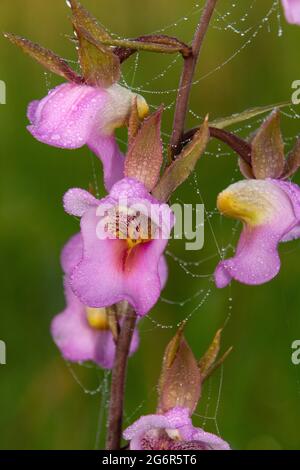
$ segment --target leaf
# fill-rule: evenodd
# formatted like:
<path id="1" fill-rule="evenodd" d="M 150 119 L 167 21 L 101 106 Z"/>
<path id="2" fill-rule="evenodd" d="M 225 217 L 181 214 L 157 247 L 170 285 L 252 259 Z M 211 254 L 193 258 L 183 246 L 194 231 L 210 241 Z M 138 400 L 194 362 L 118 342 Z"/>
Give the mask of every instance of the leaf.
<path id="1" fill-rule="evenodd" d="M 161 106 L 159 109 L 143 122 L 141 127 L 129 148 L 125 161 L 125 176 L 127 177 L 134 178 L 143 183 L 146 188 L 150 191 L 153 189 L 159 179 L 161 167 L 163 162 L 163 150 L 160 131 L 163 108 Z"/>
<path id="2" fill-rule="evenodd" d="M 233 350 L 233 347 L 230 347 L 221 357 L 220 359 L 215 362 L 211 368 L 211 369 L 208 370 L 206 376 L 202 378 L 202 383 L 208 378 L 222 365 Z"/>
<path id="3" fill-rule="evenodd" d="M 202 383 L 223 363 L 229 354 L 233 350 L 230 347 L 221 358 L 217 360 L 220 350 L 221 346 L 221 336 L 224 329 L 219 329 L 216 334 L 211 344 L 206 352 L 199 362 L 199 367 L 200 375 Z"/>
<path id="4" fill-rule="evenodd" d="M 290 106 L 292 102 L 281 102 L 281 103 L 259 107 L 251 108 L 240 113 L 236 113 L 230 116 L 222 118 L 219 118 L 211 122 L 210 121 L 210 125 L 216 127 L 220 129 L 227 127 L 231 125 L 239 123 L 260 115 L 271 111 L 275 108 L 279 109 L 285 107 Z"/>
<path id="5" fill-rule="evenodd" d="M 175 336 L 168 345 L 165 352 L 159 386 L 159 403 L 158 408 L 159 412 L 164 413 L 177 406 L 190 409 L 191 415 L 196 407 L 200 397 L 201 391 L 201 381 L 197 362 L 191 350 L 183 336 L 184 323 L 178 330 Z"/>
<path id="6" fill-rule="evenodd" d="M 285 179 L 289 178 L 290 177 L 297 171 L 300 166 L 300 139 L 298 139 L 294 147 L 290 153 L 289 154 L 286 161 L 285 166 L 283 173 L 281 177 Z"/>
<path id="7" fill-rule="evenodd" d="M 20 47 L 25 53 L 29 55 L 48 70 L 64 78 L 69 81 L 80 84 L 82 83 L 82 79 L 76 72 L 71 69 L 66 61 L 51 51 L 25 38 L 9 33 L 5 33 L 4 36 L 8 39 L 14 44 Z"/>
<path id="8" fill-rule="evenodd" d="M 193 171 L 200 157 L 203 153 L 207 145 L 210 136 L 208 122 L 208 116 L 195 134 L 191 142 L 185 146 L 182 152 L 170 166 L 166 170 L 158 184 L 154 189 L 153 196 L 162 201 L 167 201 L 175 190 L 179 186 L 188 178 Z"/>
<path id="9" fill-rule="evenodd" d="M 76 24 L 74 24 L 79 43 L 79 58 L 83 75 L 87 84 L 91 86 L 95 86 L 107 88 L 116 82 L 120 80 L 120 63 L 118 58 L 111 50 L 94 39 L 88 31 L 80 27 Z"/>
<path id="10" fill-rule="evenodd" d="M 272 178 L 276 178 L 280 177 L 283 171 L 285 162 L 284 153 L 284 144 L 282 138 L 280 127 L 280 115 L 278 110 L 274 110 L 271 114 L 263 123 L 256 133 L 251 143 L 252 145 L 252 157 L 251 159 L 254 176 L 258 179 Z"/>
<path id="11" fill-rule="evenodd" d="M 91 15 L 77 0 L 67 0 L 67 2 L 70 7 L 72 11 L 72 16 L 73 24 L 75 23 L 78 27 L 84 29 L 97 41 L 101 42 L 104 40 L 110 40 L 111 36 L 108 33 L 99 23 L 96 18 Z"/>
<path id="12" fill-rule="evenodd" d="M 206 352 L 199 362 L 199 368 L 201 377 L 204 378 L 207 372 L 212 366 L 215 362 L 220 351 L 222 329 L 219 329 L 216 334 L 211 344 Z"/>

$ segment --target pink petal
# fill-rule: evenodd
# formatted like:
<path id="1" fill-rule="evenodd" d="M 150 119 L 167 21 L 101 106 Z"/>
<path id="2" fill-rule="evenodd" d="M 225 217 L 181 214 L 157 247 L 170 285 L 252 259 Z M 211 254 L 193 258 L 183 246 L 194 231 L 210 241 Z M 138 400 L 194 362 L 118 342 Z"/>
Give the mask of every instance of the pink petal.
<path id="1" fill-rule="evenodd" d="M 163 253 L 166 247 L 167 241 L 165 240 L 154 240 L 143 245 L 141 245 L 135 248 L 132 253 L 132 258 L 128 263 L 128 270 L 125 274 L 126 278 L 126 292 L 130 299 L 130 300 L 127 299 L 136 311 L 138 315 L 143 316 L 155 305 L 159 298 L 164 285 L 161 281 L 165 281 L 166 272 L 161 270 L 162 266 L 161 261 Z"/>
<path id="2" fill-rule="evenodd" d="M 300 25 L 300 4 L 299 0 L 282 0 L 282 2 L 285 13 L 286 18 L 289 23 Z"/>
<path id="3" fill-rule="evenodd" d="M 214 450 L 231 450 L 230 445 L 218 436 L 211 433 L 206 432 L 200 428 L 195 428 L 195 431 L 193 435 L 193 440 L 203 442 L 209 449 Z"/>
<path id="4" fill-rule="evenodd" d="M 85 307 L 75 296 L 72 292 L 68 284 L 67 278 L 65 282 L 66 288 L 67 308 L 53 319 L 51 327 L 52 336 L 55 342 L 65 359 L 74 362 L 93 361 L 101 367 L 108 369 L 113 367 L 115 352 L 115 344 L 112 335 L 110 331 L 102 331 L 96 330 L 90 327 L 86 319 Z M 130 356 L 137 350 L 139 342 L 138 332 L 135 329 L 130 349 Z"/>
<path id="5" fill-rule="evenodd" d="M 95 359 L 95 353 L 96 343 L 99 333 L 89 327 L 84 314 L 84 307 L 74 295 L 68 286 L 66 280 L 66 288 L 67 308 L 60 314 L 56 316 L 52 322 L 51 329 L 52 335 L 56 344 L 61 351 L 64 358 L 74 362 L 82 362 Z"/>
<path id="6" fill-rule="evenodd" d="M 81 261 L 83 252 L 83 244 L 82 237 L 80 233 L 75 235 L 67 242 L 62 251 L 61 258 L 61 264 L 65 274 L 69 274 L 75 267 Z"/>
<path id="7" fill-rule="evenodd" d="M 31 125 L 27 128 L 36 139 L 44 143 L 58 147 L 72 149 L 81 147 L 86 144 L 88 139 L 96 127 L 101 129 L 103 118 L 101 114 L 101 109 L 105 107 L 109 97 L 105 90 L 84 85 L 78 85 L 67 83 L 54 88 L 43 100 L 29 104 L 28 116 L 31 121 Z"/>
<path id="8" fill-rule="evenodd" d="M 154 432 L 164 430 L 167 432 L 178 430 L 181 440 L 173 442 L 169 438 L 170 449 L 174 448 L 174 444 L 181 444 L 183 449 L 188 449 L 190 444 L 194 444 L 198 442 L 202 445 L 204 449 L 211 450 L 230 450 L 229 445 L 219 437 L 210 433 L 207 433 L 201 429 L 193 427 L 189 414 L 189 410 L 177 407 L 162 415 L 158 414 L 143 416 L 123 432 L 124 439 L 130 441 L 130 450 L 143 450 L 143 440 L 155 441 L 159 444 L 160 439 L 159 435 Z"/>
<path id="9" fill-rule="evenodd" d="M 141 317 L 148 312 L 158 300 L 162 287 L 160 279 L 158 266 L 167 242 L 166 240 L 154 240 L 144 245 L 136 247 L 130 255 L 124 267 L 124 260 L 127 250 L 126 242 L 122 240 L 98 239 L 96 235 L 96 228 L 97 222 L 95 211 L 89 210 L 82 219 L 82 232 L 84 243 L 84 258 L 74 270 L 71 275 L 71 285 L 76 296 L 86 305 L 93 307 L 102 307 L 109 306 L 126 299 Z M 162 272 L 163 277 L 166 272 Z"/>
<path id="10" fill-rule="evenodd" d="M 99 134 L 96 128 L 89 138 L 87 144 L 93 153 L 101 160 L 103 165 L 105 188 L 109 191 L 113 185 L 124 177 L 124 163 L 125 161 L 124 156 L 120 150 L 116 141 L 115 137 L 112 135 Z"/>
<path id="11" fill-rule="evenodd" d="M 88 192 L 84 190 L 77 188 L 73 188 L 68 191 L 64 196 L 63 203 L 65 211 L 69 214 L 78 217 L 82 217 L 86 211 L 93 207 L 97 207 L 98 203 L 99 203 L 97 199 Z"/>
<path id="12" fill-rule="evenodd" d="M 39 107 L 40 101 L 36 100 L 34 101 L 33 101 L 28 105 L 27 114 L 28 119 L 31 123 L 34 121 L 40 119 L 36 117 L 39 115 L 37 114 Z"/>

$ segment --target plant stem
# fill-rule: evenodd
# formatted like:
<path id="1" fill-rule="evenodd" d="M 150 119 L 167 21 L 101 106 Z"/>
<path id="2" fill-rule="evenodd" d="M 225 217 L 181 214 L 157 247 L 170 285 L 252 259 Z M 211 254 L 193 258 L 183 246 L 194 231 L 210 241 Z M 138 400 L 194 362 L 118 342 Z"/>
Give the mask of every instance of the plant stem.
<path id="1" fill-rule="evenodd" d="M 125 389 L 126 376 L 128 357 L 132 338 L 136 322 L 136 314 L 129 306 L 127 313 L 124 318 L 116 344 L 115 359 L 112 374 L 109 411 L 108 422 L 108 426 L 106 446 L 106 450 L 119 450 L 121 441 L 122 433 L 123 410 Z"/>
<path id="2" fill-rule="evenodd" d="M 171 142 L 172 156 L 176 155 L 178 147 L 180 146 L 184 130 L 192 83 L 196 67 L 201 50 L 203 42 L 209 26 L 216 4 L 218 0 L 207 0 L 200 21 L 196 30 L 192 44 L 192 54 L 184 59 L 184 66 L 180 82 L 176 105 Z"/>
<path id="3" fill-rule="evenodd" d="M 234 134 L 223 129 L 220 129 L 216 127 L 209 126 L 210 136 L 215 138 L 225 143 L 237 153 L 245 162 L 251 166 L 251 156 L 252 150 L 251 146 L 248 142 Z M 186 132 L 183 136 L 182 143 L 179 150 L 181 150 L 184 145 L 192 139 L 195 134 L 199 129 L 199 128 L 194 128 Z"/>

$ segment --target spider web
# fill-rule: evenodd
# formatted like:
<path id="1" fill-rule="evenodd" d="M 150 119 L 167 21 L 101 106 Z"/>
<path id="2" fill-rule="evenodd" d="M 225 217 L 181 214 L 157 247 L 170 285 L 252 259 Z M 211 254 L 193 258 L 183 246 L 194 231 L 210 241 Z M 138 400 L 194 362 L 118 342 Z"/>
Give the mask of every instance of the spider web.
<path id="1" fill-rule="evenodd" d="M 209 209 L 202 193 L 198 174 L 194 173 L 188 182 L 188 187 L 201 203 L 205 203 L 205 225 L 212 242 L 208 248 L 204 247 L 200 252 L 193 252 L 193 258 L 177 253 L 177 247 L 180 242 L 172 242 L 166 254 L 174 272 L 184 276 L 186 285 L 194 285 L 194 292 L 185 297 L 176 298 L 163 294 L 155 311 L 159 312 L 166 305 L 171 305 L 176 313 L 174 321 L 164 322 L 158 313 L 152 313 L 144 318 L 139 324 L 140 333 L 147 334 L 161 328 L 174 331 L 182 321 L 192 322 L 195 317 L 205 313 L 205 306 L 216 291 L 213 280 L 213 268 L 220 260 L 233 254 L 235 244 L 240 228 L 238 223 L 231 222 L 230 236 L 225 239 L 222 234 L 223 219 L 214 207 Z M 225 1 L 217 7 L 210 29 L 225 36 L 231 35 L 239 40 L 239 45 L 226 57 L 224 57 L 206 71 L 198 73 L 193 83 L 193 92 L 198 86 L 220 72 L 244 53 L 246 49 L 263 39 L 265 34 L 272 34 L 280 37 L 283 33 L 280 5 L 279 0 L 266 1 L 264 16 L 258 18 L 254 11 L 259 0 L 246 0 L 242 2 Z M 164 57 L 165 64 L 149 70 L 149 63 L 153 62 L 153 56 L 137 52 L 123 67 L 122 84 L 133 91 L 142 94 L 147 100 L 152 110 L 156 109 L 163 100 L 166 113 L 174 113 L 178 85 L 170 88 L 169 82 L 178 84 L 182 64 L 180 55 Z M 201 412 L 194 413 L 194 424 L 204 428 L 208 427 L 220 436 L 223 425 L 219 423 L 219 411 L 222 404 L 222 392 L 224 372 L 223 365 L 213 378 L 209 379 L 201 400 Z M 73 365 L 67 364 L 72 375 L 85 394 L 100 395 L 101 402 L 98 419 L 95 448 L 99 448 L 102 441 L 105 428 L 104 420 L 107 409 L 110 372 L 101 372 L 93 366 L 92 372 L 97 378 L 97 386 L 90 389 L 79 379 L 78 372 Z M 190 25 L 191 37 L 204 5 L 203 1 L 191 6 L 185 15 L 164 26 L 157 25 L 157 29 L 147 34 L 167 34 L 181 37 L 180 30 L 188 21 Z M 147 401 L 157 393 L 155 383 L 146 396 L 133 410 L 125 410 L 125 427 L 140 416 L 155 411 L 147 409 Z M 213 151 L 206 151 L 204 158 L 229 158 L 234 161 L 234 154 L 223 145 L 216 143 Z M 259 126 L 265 117 L 257 118 L 236 127 L 232 130 L 242 136 L 246 136 Z M 90 152 L 92 178 L 97 195 L 99 196 L 99 170 L 98 161 Z M 225 329 L 230 321 L 233 308 L 233 299 L 230 288 L 226 292 L 228 310 L 224 312 L 223 325 Z M 192 126 L 199 125 L 203 118 L 191 103 L 189 117 Z M 240 173 L 237 165 L 228 181 L 223 181 L 223 188 L 240 179 Z M 292 106 L 281 112 L 289 120 L 298 120 L 299 116 Z M 163 142 L 165 151 L 170 140 L 171 128 L 163 128 Z M 141 80 L 140 71 L 146 66 L 149 71 L 147 80 Z M 295 136 L 285 137 L 285 144 L 290 145 Z M 119 137 L 119 142 L 122 147 L 126 146 L 125 138 Z M 46 74 L 46 85 L 49 90 L 51 86 L 48 74 Z M 171 202 L 186 203 L 180 196 Z M 168 285 L 172 285 L 171 278 Z"/>

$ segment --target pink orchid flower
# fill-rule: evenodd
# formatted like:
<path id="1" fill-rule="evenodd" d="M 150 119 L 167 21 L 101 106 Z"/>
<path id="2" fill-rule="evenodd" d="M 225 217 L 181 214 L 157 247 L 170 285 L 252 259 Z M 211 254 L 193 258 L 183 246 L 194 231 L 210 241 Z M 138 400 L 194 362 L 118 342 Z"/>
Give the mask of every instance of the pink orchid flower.
<path id="1" fill-rule="evenodd" d="M 286 18 L 289 23 L 294 24 L 300 25 L 300 1 L 298 0 L 282 0 L 282 2 L 285 13 Z"/>
<path id="2" fill-rule="evenodd" d="M 132 178 L 125 178 L 113 186 L 108 196 L 101 200 L 97 200 L 88 192 L 78 189 L 72 189 L 67 192 L 64 198 L 64 206 L 67 213 L 81 218 L 81 231 L 83 242 L 83 254 L 82 258 L 70 273 L 70 284 L 74 293 L 83 304 L 95 308 L 108 307 L 122 301 L 127 301 L 135 310 L 138 315 L 142 316 L 148 313 L 158 300 L 167 278 L 167 265 L 163 254 L 169 238 L 174 222 L 174 215 L 167 204 L 162 204 L 151 196 L 143 184 Z"/>
<path id="3" fill-rule="evenodd" d="M 64 83 L 50 91 L 46 97 L 39 101 L 33 101 L 28 107 L 28 117 L 31 123 L 28 127 L 29 132 L 39 141 L 52 146 L 68 149 L 75 149 L 87 145 L 103 163 L 105 186 L 108 191 L 114 183 L 123 178 L 124 174 L 124 156 L 120 151 L 114 135 L 115 129 L 124 125 L 130 113 L 134 97 L 137 96 L 137 108 L 141 119 L 148 113 L 148 105 L 142 96 L 136 95 L 129 90 L 116 83 L 107 88 L 103 88 L 84 84 Z"/>
<path id="4" fill-rule="evenodd" d="M 63 250 L 61 260 L 65 276 L 65 293 L 67 305 L 64 311 L 56 316 L 52 321 L 51 330 L 54 341 L 60 350 L 64 358 L 68 361 L 82 363 L 80 362 L 91 361 L 103 368 L 110 369 L 113 367 L 115 352 L 115 344 L 112 333 L 109 328 L 108 319 L 106 309 L 102 308 L 90 308 L 81 303 L 71 290 L 69 283 L 69 275 L 73 268 L 82 260 L 83 244 L 81 235 L 77 234 L 68 241 Z M 139 342 L 138 332 L 136 328 L 133 335 L 130 350 L 130 356 L 137 350 Z"/>
<path id="5" fill-rule="evenodd" d="M 278 243 L 300 237 L 300 188 L 292 183 L 274 179 L 258 180 L 251 179 L 232 184 L 226 190 L 219 194 L 217 203 L 219 211 L 224 215 L 241 220 L 244 225 L 234 257 L 220 262 L 215 271 L 215 279 L 217 287 L 221 288 L 227 285 L 234 279 L 242 283 L 253 285 L 262 284 L 271 280 L 277 275 L 280 269 L 280 260 L 278 252 Z"/>
<path id="6" fill-rule="evenodd" d="M 206 432 L 200 428 L 195 428 L 192 424 L 189 410 L 185 408 L 176 407 L 163 414 L 156 414 L 143 416 L 124 431 L 123 435 L 126 440 L 130 441 L 130 450 L 223 450 L 230 450 L 229 445 L 216 435 Z"/>

